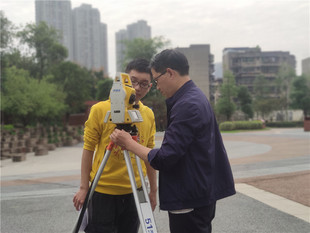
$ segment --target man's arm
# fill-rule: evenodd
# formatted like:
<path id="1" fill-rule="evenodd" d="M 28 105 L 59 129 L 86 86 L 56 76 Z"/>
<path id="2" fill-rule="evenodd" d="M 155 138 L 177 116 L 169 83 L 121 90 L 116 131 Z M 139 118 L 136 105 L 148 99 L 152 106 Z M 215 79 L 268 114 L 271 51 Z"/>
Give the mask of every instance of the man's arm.
<path id="1" fill-rule="evenodd" d="M 84 149 L 83 150 L 81 166 L 81 175 L 80 188 L 79 190 L 75 195 L 73 199 L 74 205 L 76 209 L 76 210 L 80 210 L 82 207 L 86 197 L 89 187 L 89 180 L 90 174 L 92 167 L 93 153 L 95 152 Z"/>
<path id="2" fill-rule="evenodd" d="M 145 162 L 145 166 L 146 165 L 148 179 L 150 183 L 150 191 L 149 196 L 151 204 L 152 210 L 154 211 L 156 207 L 157 203 L 157 177 L 156 170 L 150 166 L 149 162 Z"/>
<path id="3" fill-rule="evenodd" d="M 110 137 L 113 142 L 118 145 L 122 147 L 122 148 L 132 152 L 142 159 L 145 163 L 147 169 L 147 173 L 150 184 L 150 193 L 149 195 L 152 208 L 153 212 L 157 204 L 157 200 L 156 196 L 157 192 L 157 180 L 156 169 L 152 168 L 148 161 L 148 154 L 151 149 L 140 144 L 134 140 L 132 138 L 130 134 L 123 130 L 121 130 L 115 129 L 111 135 Z"/>
<path id="4" fill-rule="evenodd" d="M 148 154 L 151 150 L 151 149 L 140 144 L 134 140 L 132 138 L 130 134 L 123 130 L 121 130 L 115 129 L 111 135 L 110 136 L 111 140 L 118 145 L 127 150 L 132 152 L 145 161 L 148 162 Z"/>

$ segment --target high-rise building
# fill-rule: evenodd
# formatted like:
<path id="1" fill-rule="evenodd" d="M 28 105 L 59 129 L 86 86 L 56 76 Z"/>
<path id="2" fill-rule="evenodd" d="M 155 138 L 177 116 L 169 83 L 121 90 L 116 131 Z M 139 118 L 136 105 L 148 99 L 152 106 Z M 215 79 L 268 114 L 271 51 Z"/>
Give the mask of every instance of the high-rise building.
<path id="1" fill-rule="evenodd" d="M 151 27 L 147 25 L 147 21 L 143 20 L 140 20 L 135 23 L 129 24 L 126 29 L 122 29 L 115 34 L 116 48 L 116 67 L 117 71 L 123 71 L 123 65 L 125 57 L 126 47 L 124 43 L 122 42 L 125 40 L 132 40 L 136 38 L 149 39 L 151 39 Z"/>
<path id="2" fill-rule="evenodd" d="M 71 0 L 35 0 L 36 16 L 36 22 L 44 21 L 49 25 L 60 31 L 62 35 L 61 42 L 68 50 L 68 60 L 69 60 L 89 69 L 96 70 L 103 70 L 107 76 L 108 72 L 107 25 L 100 22 L 100 13 L 98 9 L 92 8 L 92 6 L 87 4 L 83 4 L 79 7 L 71 9 Z"/>
<path id="3" fill-rule="evenodd" d="M 127 30 L 123 29 L 115 33 L 116 45 L 116 71 L 119 72 L 123 71 L 123 63 L 125 59 L 125 55 L 126 47 L 123 41 L 128 40 Z"/>
<path id="4" fill-rule="evenodd" d="M 305 75 L 310 75 L 310 57 L 303 59 L 302 62 L 302 74 Z"/>
<path id="5" fill-rule="evenodd" d="M 103 23 L 101 23 L 100 34 L 100 42 L 101 48 L 100 57 L 101 63 L 103 66 L 104 72 L 107 77 L 108 73 L 108 41 L 107 28 L 107 24 Z"/>
<path id="6" fill-rule="evenodd" d="M 210 87 L 211 83 L 214 78 L 213 74 L 214 72 L 214 57 L 210 51 L 210 45 L 206 44 L 194 44 L 189 47 L 183 48 L 179 47 L 175 49 L 181 52 L 187 57 L 189 64 L 189 70 L 190 76 L 197 86 L 202 90 L 209 100 L 210 100 L 211 95 L 210 91 Z"/>
<path id="7" fill-rule="evenodd" d="M 136 38 L 149 39 L 151 38 L 151 27 L 147 25 L 147 21 L 143 20 L 139 20 L 135 23 L 134 23 L 127 25 L 127 29 L 128 37 L 129 40 L 132 40 Z"/>
<path id="8" fill-rule="evenodd" d="M 100 13 L 98 9 L 92 8 L 92 6 L 88 4 L 82 4 L 81 6 L 73 9 L 73 25 L 74 47 L 74 61 L 81 65 L 94 70 L 105 70 L 105 73 L 107 73 L 107 68 L 104 63 L 103 55 L 107 53 L 107 47 L 106 42 L 100 40 L 107 36 L 107 29 L 106 25 L 100 22 Z"/>
<path id="9" fill-rule="evenodd" d="M 245 47 L 243 48 L 225 48 L 223 51 L 223 73 L 227 70 L 231 71 L 234 74 L 237 85 L 242 85 L 247 86 L 248 89 L 252 94 L 254 90 L 254 82 L 257 76 L 264 76 L 267 81 L 273 81 L 277 78 L 280 68 L 285 65 L 289 66 L 295 70 L 296 63 L 295 56 L 290 54 L 289 52 L 277 51 L 263 52 L 259 47 L 251 48 Z"/>
<path id="10" fill-rule="evenodd" d="M 46 22 L 48 25 L 53 27 L 61 33 L 60 43 L 67 48 L 68 52 L 68 60 L 73 60 L 73 51 L 72 28 L 71 5 L 71 0 L 56 1 L 58 0 L 35 0 L 35 4 L 36 22 L 37 24 L 42 21 Z"/>

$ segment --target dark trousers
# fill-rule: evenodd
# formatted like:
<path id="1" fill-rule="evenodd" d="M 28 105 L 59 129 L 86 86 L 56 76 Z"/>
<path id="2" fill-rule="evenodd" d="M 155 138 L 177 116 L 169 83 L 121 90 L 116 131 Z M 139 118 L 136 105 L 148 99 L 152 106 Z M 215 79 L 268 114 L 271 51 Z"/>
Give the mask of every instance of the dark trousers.
<path id="1" fill-rule="evenodd" d="M 136 208 L 134 199 L 133 194 L 123 195 L 110 195 L 94 192 L 94 193 L 88 208 L 89 217 L 88 224 L 85 230 L 86 233 L 138 233 L 139 227 L 139 220 Z"/>
<path id="2" fill-rule="evenodd" d="M 182 214 L 173 214 L 169 212 L 169 216 L 170 232 L 173 233 L 211 233 L 212 231 L 212 227 L 211 223 L 214 217 L 215 217 L 215 213 L 216 203 L 200 208 L 196 208 L 192 211 L 188 213 Z"/>

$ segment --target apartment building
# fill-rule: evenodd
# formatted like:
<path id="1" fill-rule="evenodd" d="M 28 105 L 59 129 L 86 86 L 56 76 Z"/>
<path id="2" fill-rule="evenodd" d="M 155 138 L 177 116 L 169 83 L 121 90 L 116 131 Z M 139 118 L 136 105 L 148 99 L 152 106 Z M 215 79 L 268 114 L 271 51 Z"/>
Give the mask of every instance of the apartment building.
<path id="1" fill-rule="evenodd" d="M 191 78 L 198 87 L 202 90 L 209 100 L 213 98 L 210 92 L 210 88 L 212 81 L 214 78 L 214 56 L 210 53 L 210 44 L 194 44 L 187 47 L 179 47 L 175 49 L 184 54 L 187 58 L 190 66 L 189 71 Z"/>
<path id="2" fill-rule="evenodd" d="M 302 74 L 306 75 L 310 75 L 310 57 L 308 58 L 306 58 L 302 60 Z"/>
<path id="3" fill-rule="evenodd" d="M 136 39 L 134 38 L 150 39 L 151 37 L 151 27 L 147 25 L 147 21 L 143 20 L 139 20 L 135 23 L 134 23 L 127 25 L 127 29 L 128 39 L 131 40 Z"/>
<path id="4" fill-rule="evenodd" d="M 73 27 L 74 49 L 74 61 L 81 65 L 93 70 L 104 70 L 106 74 L 108 73 L 107 50 L 107 25 L 100 22 L 100 13 L 98 9 L 94 8 L 88 4 L 82 4 L 81 6 L 73 9 Z"/>
<path id="5" fill-rule="evenodd" d="M 125 59 L 125 55 L 126 47 L 123 41 L 128 40 L 128 36 L 127 31 L 126 29 L 123 29 L 116 32 L 115 37 L 116 43 L 115 41 L 116 49 L 116 71 L 118 72 L 122 72 L 123 70 L 123 63 Z"/>
<path id="6" fill-rule="evenodd" d="M 234 74 L 237 85 L 242 85 L 247 86 L 249 91 L 253 94 L 254 88 L 254 82 L 256 78 L 261 75 L 265 77 L 270 82 L 276 79 L 279 71 L 282 66 L 287 65 L 291 67 L 295 70 L 296 64 L 295 56 L 290 54 L 289 52 L 277 51 L 272 51 L 266 52 L 262 51 L 259 47 L 252 48 L 246 47 L 240 48 L 225 48 L 223 51 L 223 73 L 227 70 L 231 71 Z"/>
<path id="7" fill-rule="evenodd" d="M 54 27 L 57 30 L 61 32 L 60 43 L 67 48 L 68 52 L 68 60 L 73 61 L 73 48 L 72 27 L 71 4 L 70 0 L 57 1 L 47 0 L 35 0 L 35 16 L 37 24 L 42 21 L 46 22 L 50 26 Z"/>
<path id="8" fill-rule="evenodd" d="M 48 25 L 53 27 L 60 32 L 61 36 L 60 43 L 68 49 L 68 60 L 76 63 L 91 70 L 103 70 L 106 75 L 108 74 L 108 60 L 107 25 L 100 22 L 100 11 L 88 4 L 83 4 L 79 7 L 72 9 L 70 0 L 35 0 L 36 24 L 44 20 Z"/>
<path id="9" fill-rule="evenodd" d="M 151 39 L 151 28 L 147 23 L 147 21 L 143 20 L 138 20 L 137 22 L 127 25 L 126 29 L 122 29 L 117 32 L 116 32 L 115 36 L 116 52 L 116 69 L 118 72 L 123 71 L 123 67 L 125 58 L 126 48 L 125 44 L 122 42 L 125 40 L 132 40 L 136 38 L 149 39 Z"/>

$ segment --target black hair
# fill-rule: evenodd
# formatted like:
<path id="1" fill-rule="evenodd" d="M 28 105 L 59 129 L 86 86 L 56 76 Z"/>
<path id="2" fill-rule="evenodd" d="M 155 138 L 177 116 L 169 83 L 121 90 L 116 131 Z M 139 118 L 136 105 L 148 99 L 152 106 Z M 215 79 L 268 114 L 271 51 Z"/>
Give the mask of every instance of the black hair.
<path id="1" fill-rule="evenodd" d="M 151 74 L 150 68 L 149 65 L 149 61 L 145 59 L 141 58 L 137 58 L 128 63 L 127 68 L 126 66 L 125 72 L 128 73 L 132 70 L 135 70 L 141 73 L 146 73 Z"/>
<path id="2" fill-rule="evenodd" d="M 166 49 L 156 55 L 153 59 L 150 64 L 150 68 L 155 70 L 158 73 L 163 73 L 168 68 L 170 68 L 177 71 L 181 76 L 188 75 L 189 73 L 189 66 L 188 61 L 185 55 L 179 51 L 174 49 Z"/>

